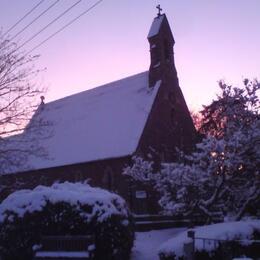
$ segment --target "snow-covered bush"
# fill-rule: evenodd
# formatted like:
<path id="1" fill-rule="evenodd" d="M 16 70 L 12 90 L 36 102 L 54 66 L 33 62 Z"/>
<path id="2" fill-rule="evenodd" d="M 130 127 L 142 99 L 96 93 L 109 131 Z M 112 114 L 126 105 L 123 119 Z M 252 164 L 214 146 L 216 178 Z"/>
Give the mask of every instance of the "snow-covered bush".
<path id="1" fill-rule="evenodd" d="M 160 195 L 159 203 L 165 214 L 188 216 L 194 216 L 198 213 L 203 216 L 203 221 L 213 222 L 227 216 L 235 220 L 239 220 L 247 213 L 256 215 L 260 204 L 260 173 L 259 169 L 260 161 L 260 116 L 259 112 L 260 104 L 259 97 L 260 83 L 256 81 L 252 81 L 244 80 L 244 86 L 240 88 L 227 85 L 223 82 L 220 82 L 221 93 L 217 97 L 210 105 L 204 107 L 201 119 L 201 133 L 205 137 L 197 144 L 194 152 L 188 155 L 183 155 L 180 151 L 178 161 L 170 163 L 162 163 L 160 171 L 155 171 L 151 162 L 144 161 L 142 158 L 134 157 L 132 166 L 125 168 L 124 174 L 128 175 L 139 181 L 146 182 L 151 182 Z"/>
<path id="2" fill-rule="evenodd" d="M 219 140 L 210 136 L 203 139 L 201 143 L 197 145 L 197 150 L 189 156 L 186 156 L 185 161 L 180 163 L 163 164 L 160 173 L 156 175 L 155 186 L 161 195 L 160 204 L 166 213 L 173 214 L 181 214 L 188 215 L 195 211 L 198 211 L 211 220 L 214 216 L 219 215 L 224 217 L 228 215 L 237 221 L 254 205 L 258 205 L 260 196 L 260 174 L 258 166 L 260 165 L 260 120 L 251 124 L 243 134 L 239 129 L 231 136 L 227 140 L 223 139 Z"/>
<path id="3" fill-rule="evenodd" d="M 0 251 L 4 259 L 31 259 L 33 253 L 32 246 L 40 243 L 41 236 L 46 235 L 82 235 L 92 233 L 95 237 L 95 244 L 96 250 L 95 255 L 96 259 L 128 259 L 133 243 L 134 238 L 133 223 L 131 215 L 123 199 L 119 196 L 102 189 L 90 187 L 88 184 L 64 182 L 66 183 L 55 184 L 50 187 L 43 186 L 39 186 L 32 190 L 23 190 L 17 191 L 7 197 L 0 205 Z"/>
<path id="4" fill-rule="evenodd" d="M 220 240 L 228 240 L 225 242 L 223 241 L 219 246 L 214 240 L 206 240 L 204 243 L 202 239 L 195 239 L 195 259 L 225 259 L 223 254 L 230 256 L 227 259 L 230 259 L 244 255 L 251 257 L 255 259 L 260 257 L 259 244 L 250 242 L 250 240 L 259 240 L 260 236 L 260 220 L 252 220 L 248 221 L 242 221 L 222 223 L 199 227 L 193 229 L 195 232 L 195 237 Z M 184 259 L 185 254 L 184 249 L 184 244 L 191 242 L 191 238 L 188 238 L 186 230 L 185 232 L 180 233 L 175 237 L 162 244 L 159 249 L 159 255 L 161 260 L 177 260 Z"/>

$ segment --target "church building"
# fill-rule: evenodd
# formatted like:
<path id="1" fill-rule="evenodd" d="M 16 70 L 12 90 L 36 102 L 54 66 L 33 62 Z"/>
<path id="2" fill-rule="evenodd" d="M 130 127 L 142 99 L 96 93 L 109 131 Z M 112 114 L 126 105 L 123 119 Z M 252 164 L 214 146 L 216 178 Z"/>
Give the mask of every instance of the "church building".
<path id="1" fill-rule="evenodd" d="M 32 188 L 40 184 L 49 185 L 57 181 L 70 181 L 74 182 L 88 180 L 91 185 L 98 186 L 114 191 L 125 198 L 133 212 L 140 214 L 156 212 L 156 195 L 154 191 L 129 179 L 129 177 L 122 175 L 123 168 L 130 164 L 133 156 L 138 155 L 158 162 L 162 161 L 167 162 L 175 160 L 176 148 L 186 151 L 192 150 L 196 137 L 196 131 L 180 87 L 175 66 L 173 47 L 175 43 L 166 15 L 159 13 L 154 19 L 148 34 L 150 57 L 150 66 L 149 70 L 111 83 L 48 103 L 42 103 L 33 117 L 37 117 L 51 123 L 52 133 L 49 138 L 43 140 L 41 145 L 48 155 L 47 157 L 38 157 L 31 155 L 28 159 L 29 167 L 22 166 L 11 173 L 2 175 L 0 180 L 4 187 L 1 192 L 1 199 L 17 189 Z"/>

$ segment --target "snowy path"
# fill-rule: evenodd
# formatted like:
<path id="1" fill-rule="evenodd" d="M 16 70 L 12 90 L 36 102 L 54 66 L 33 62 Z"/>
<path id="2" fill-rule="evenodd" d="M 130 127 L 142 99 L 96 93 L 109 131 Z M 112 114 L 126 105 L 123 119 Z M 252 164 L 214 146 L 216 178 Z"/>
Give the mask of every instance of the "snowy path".
<path id="1" fill-rule="evenodd" d="M 172 229 L 156 230 L 145 232 L 137 232 L 136 234 L 136 238 L 133 249 L 132 250 L 132 255 L 131 260 L 155 260 L 159 259 L 157 255 L 157 250 L 158 248 L 162 243 L 175 236 L 179 233 L 187 229 L 185 228 L 170 228 Z"/>

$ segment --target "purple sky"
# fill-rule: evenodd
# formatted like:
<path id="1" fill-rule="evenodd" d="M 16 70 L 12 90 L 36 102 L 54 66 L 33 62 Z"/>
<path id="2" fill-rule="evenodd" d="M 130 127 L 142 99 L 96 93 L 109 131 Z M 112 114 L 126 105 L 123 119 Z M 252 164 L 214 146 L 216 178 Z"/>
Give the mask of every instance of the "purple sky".
<path id="1" fill-rule="evenodd" d="M 46 102 L 144 71 L 149 69 L 149 47 L 146 37 L 153 19 L 156 14 L 155 6 L 160 3 L 169 20 L 175 39 L 175 58 L 180 84 L 190 109 L 198 109 L 203 104 L 209 103 L 217 91 L 217 80 L 224 79 L 231 83 L 240 83 L 244 77 L 255 78 L 260 78 L 260 33 L 259 20 L 260 0 L 238 0 L 234 1 L 220 0 L 185 0 L 181 1 L 167 0 L 156 1 L 150 0 L 140 1 L 136 0 L 126 1 L 104 0 L 100 5 L 62 32 L 39 48 L 34 52 L 42 55 L 37 65 L 42 68 L 47 66 L 47 71 L 41 74 L 39 80 L 50 88 L 46 94 Z M 8 29 L 40 0 L 0 0 L 0 7 L 1 13 L 0 22 L 4 32 Z M 57 5 L 17 38 L 21 44 L 77 0 L 61 0 Z M 47 30 L 25 46 L 28 51 L 96 1 L 92 0 L 83 0 L 78 6 Z M 34 12 L 10 33 L 13 35 L 56 0 L 45 0 Z"/>

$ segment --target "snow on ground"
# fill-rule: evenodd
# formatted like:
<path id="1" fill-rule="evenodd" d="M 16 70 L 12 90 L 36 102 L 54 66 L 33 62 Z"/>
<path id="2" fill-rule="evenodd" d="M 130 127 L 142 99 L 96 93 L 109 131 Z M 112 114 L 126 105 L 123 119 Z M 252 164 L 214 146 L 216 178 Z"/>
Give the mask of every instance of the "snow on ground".
<path id="1" fill-rule="evenodd" d="M 159 230 L 154 230 L 146 232 L 137 232 L 134 247 L 133 246 L 131 260 L 159 260 L 158 253 L 159 251 L 171 255 L 173 251 L 179 256 L 183 254 L 183 244 L 188 241 L 187 232 L 187 228 L 173 228 L 169 229 Z M 254 229 L 260 230 L 260 220 L 249 220 L 247 221 L 231 222 L 215 224 L 206 226 L 197 227 L 194 229 L 197 237 L 202 237 L 220 239 L 239 239 L 248 240 L 240 243 L 249 243 L 248 239 L 250 239 Z M 203 248 L 201 243 L 196 243 L 195 245 L 197 249 Z M 209 252 L 212 249 L 211 244 L 207 244 Z M 249 257 L 244 259 L 250 259 Z"/>
<path id="2" fill-rule="evenodd" d="M 195 233 L 195 237 L 205 238 L 210 239 L 231 240 L 236 239 L 243 240 L 239 243 L 246 244 L 250 243 L 250 239 L 252 239 L 252 235 L 254 230 L 260 230 L 260 220 L 249 220 L 247 221 L 242 221 L 221 223 L 204 226 L 194 228 Z M 175 254 L 178 256 L 184 256 L 183 247 L 184 243 L 190 242 L 190 238 L 187 237 L 187 232 L 181 232 L 175 237 L 166 242 L 161 245 L 159 251 L 164 254 L 168 256 Z M 204 244 L 202 240 L 195 240 L 195 246 L 198 251 L 202 250 L 211 251 L 215 249 L 214 243 L 208 243 Z"/>
<path id="3" fill-rule="evenodd" d="M 170 228 L 172 229 L 154 230 L 146 232 L 136 232 L 136 237 L 133 249 L 132 250 L 132 255 L 131 260 L 154 260 L 159 259 L 158 254 L 158 249 L 160 245 L 171 238 L 172 238 L 181 232 L 182 232 L 188 229 L 184 228 Z"/>

